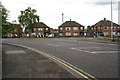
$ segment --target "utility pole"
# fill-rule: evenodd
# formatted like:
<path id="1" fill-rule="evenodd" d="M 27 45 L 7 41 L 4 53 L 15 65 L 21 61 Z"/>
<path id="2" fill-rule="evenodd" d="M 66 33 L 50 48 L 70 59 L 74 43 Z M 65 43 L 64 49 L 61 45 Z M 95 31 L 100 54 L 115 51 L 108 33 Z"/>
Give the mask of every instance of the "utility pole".
<path id="1" fill-rule="evenodd" d="M 64 20 L 64 14 L 62 12 L 62 24 L 63 26 Z M 63 33 L 62 32 L 63 36 L 65 36 L 64 29 L 62 26 Z"/>
<path id="2" fill-rule="evenodd" d="M 113 29 L 112 31 L 113 25 L 113 18 L 112 7 L 112 0 L 111 1 L 111 41 L 113 38 Z"/>

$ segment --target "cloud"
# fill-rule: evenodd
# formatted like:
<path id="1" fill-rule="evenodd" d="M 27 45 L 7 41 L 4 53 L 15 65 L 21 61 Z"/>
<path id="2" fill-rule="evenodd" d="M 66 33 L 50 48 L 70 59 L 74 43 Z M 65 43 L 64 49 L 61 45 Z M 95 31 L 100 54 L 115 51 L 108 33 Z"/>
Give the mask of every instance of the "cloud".
<path id="1" fill-rule="evenodd" d="M 94 6 L 101 6 L 105 7 L 106 6 L 110 6 L 111 4 L 111 2 L 94 2 L 94 4 L 93 2 Z M 118 10 L 118 2 L 112 2 L 112 7 L 114 11 Z"/>
<path id="2" fill-rule="evenodd" d="M 16 1 L 18 4 L 31 6 L 36 6 L 36 3 L 31 2 L 33 3 L 22 1 Z"/>
<path id="3" fill-rule="evenodd" d="M 92 25 L 96 23 L 98 21 L 104 18 L 105 16 L 108 19 L 110 19 L 110 1 L 106 0 L 75 0 L 3 0 L 3 4 L 6 5 L 4 6 L 10 10 L 10 17 L 9 21 L 18 20 L 17 18 L 20 13 L 20 11 L 25 9 L 30 6 L 32 9 L 36 9 L 37 11 L 37 15 L 41 16 L 40 17 L 40 21 L 45 23 L 49 26 L 55 28 L 57 28 L 62 22 L 62 13 L 64 13 L 64 21 L 66 21 L 70 19 L 70 18 L 75 21 L 79 22 L 81 24 L 86 26 L 88 25 Z M 118 14 L 117 9 L 117 4 L 115 2 L 113 9 L 115 9 L 116 9 L 116 11 L 114 10 L 113 13 L 114 16 L 113 17 L 114 22 L 117 22 L 118 17 L 117 16 Z M 107 3 L 108 1 L 109 3 Z"/>
<path id="4" fill-rule="evenodd" d="M 95 5 L 101 5 L 106 6 L 111 4 L 111 2 L 94 2 Z M 113 5 L 116 5 L 116 2 L 112 2 Z"/>

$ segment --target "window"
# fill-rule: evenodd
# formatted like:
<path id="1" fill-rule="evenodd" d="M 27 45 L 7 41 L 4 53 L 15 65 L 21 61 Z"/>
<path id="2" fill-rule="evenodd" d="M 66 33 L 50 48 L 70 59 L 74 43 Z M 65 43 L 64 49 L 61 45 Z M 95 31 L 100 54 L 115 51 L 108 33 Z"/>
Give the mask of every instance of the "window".
<path id="1" fill-rule="evenodd" d="M 116 33 L 114 32 L 112 32 L 112 35 L 116 35 Z"/>
<path id="2" fill-rule="evenodd" d="M 116 29 L 116 26 L 113 26 L 112 29 Z"/>
<path id="3" fill-rule="evenodd" d="M 93 27 L 90 29 L 93 30 Z"/>
<path id="4" fill-rule="evenodd" d="M 120 29 L 120 27 L 116 27 L 119 29 Z"/>
<path id="5" fill-rule="evenodd" d="M 60 28 L 60 30 L 63 30 L 63 28 Z"/>
<path id="6" fill-rule="evenodd" d="M 117 35 L 120 36 L 120 32 L 118 32 Z"/>
<path id="7" fill-rule="evenodd" d="M 42 31 L 44 29 L 42 28 L 38 28 L 38 31 Z"/>
<path id="8" fill-rule="evenodd" d="M 85 34 L 82 32 L 80 32 L 81 37 L 83 35 Z"/>
<path id="9" fill-rule="evenodd" d="M 36 31 L 36 28 L 34 28 L 34 31 Z"/>
<path id="10" fill-rule="evenodd" d="M 70 32 L 66 32 L 66 36 L 70 36 L 72 34 Z"/>
<path id="11" fill-rule="evenodd" d="M 32 36 L 36 36 L 36 33 L 32 33 Z"/>
<path id="12" fill-rule="evenodd" d="M 38 35 L 43 35 L 43 33 L 38 33 Z"/>
<path id="13" fill-rule="evenodd" d="M 12 34 L 10 33 L 8 33 L 8 37 L 12 37 Z"/>
<path id="14" fill-rule="evenodd" d="M 45 29 L 48 30 L 48 28 Z"/>
<path id="15" fill-rule="evenodd" d="M 96 27 L 94 27 L 94 30 L 96 30 Z"/>
<path id="16" fill-rule="evenodd" d="M 102 29 L 100 28 L 102 27 L 98 26 L 98 30 Z"/>
<path id="17" fill-rule="evenodd" d="M 63 36 L 63 33 L 58 34 L 61 36 Z"/>
<path id="18" fill-rule="evenodd" d="M 107 28 L 108 30 L 108 26 L 104 26 L 105 31 Z"/>
<path id="19" fill-rule="evenodd" d="M 73 30 L 78 30 L 78 27 L 73 27 Z"/>
<path id="20" fill-rule="evenodd" d="M 104 32 L 104 36 L 107 36 L 108 34 L 108 32 Z"/>
<path id="21" fill-rule="evenodd" d="M 79 34 L 76 32 L 75 31 L 73 35 L 76 36 Z"/>
<path id="22" fill-rule="evenodd" d="M 83 30 L 83 27 L 79 28 L 82 30 Z"/>
<path id="23" fill-rule="evenodd" d="M 66 30 L 70 30 L 70 27 L 66 27 Z"/>

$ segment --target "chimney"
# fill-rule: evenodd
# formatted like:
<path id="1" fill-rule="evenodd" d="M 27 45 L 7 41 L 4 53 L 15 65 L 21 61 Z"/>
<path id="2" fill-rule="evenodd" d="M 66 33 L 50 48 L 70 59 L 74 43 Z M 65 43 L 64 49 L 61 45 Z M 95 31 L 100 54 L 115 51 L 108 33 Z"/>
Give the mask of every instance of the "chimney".
<path id="1" fill-rule="evenodd" d="M 104 21 L 106 21 L 106 18 L 104 18 Z"/>

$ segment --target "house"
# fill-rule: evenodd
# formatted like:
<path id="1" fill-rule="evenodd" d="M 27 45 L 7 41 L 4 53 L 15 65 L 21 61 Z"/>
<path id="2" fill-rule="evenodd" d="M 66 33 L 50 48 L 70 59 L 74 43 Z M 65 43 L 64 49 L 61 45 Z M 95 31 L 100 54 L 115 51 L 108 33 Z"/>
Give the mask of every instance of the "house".
<path id="1" fill-rule="evenodd" d="M 21 36 L 22 30 L 20 24 L 13 24 L 13 27 L 10 28 L 14 28 L 8 33 L 7 34 L 8 39 L 9 38 L 14 38 L 12 37 L 16 38 L 20 38 Z"/>
<path id="2" fill-rule="evenodd" d="M 106 37 L 110 37 L 111 33 L 112 32 L 112 33 L 115 37 L 116 35 L 120 35 L 120 25 L 119 25 L 113 22 L 113 26 L 111 30 L 111 21 L 108 20 L 106 20 L 106 18 L 104 18 L 104 20 L 101 20 L 92 26 L 91 26 L 91 34 L 92 34 L 92 36 L 96 36 L 96 37 L 102 35 Z M 111 31 L 112 30 L 112 31 Z"/>
<path id="3" fill-rule="evenodd" d="M 47 37 L 50 33 L 50 27 L 48 27 L 45 23 L 41 22 L 39 22 L 35 24 L 33 28 L 33 32 L 31 32 L 27 29 L 25 33 L 26 33 L 26 37 Z"/>
<path id="4" fill-rule="evenodd" d="M 58 27 L 59 36 L 62 37 L 79 37 L 84 36 L 84 26 L 80 24 L 75 21 L 70 21 L 72 20 L 68 21 L 67 21 Z"/>
<path id="5" fill-rule="evenodd" d="M 56 29 L 50 28 L 50 34 L 53 34 L 54 36 L 55 37 L 59 37 L 58 29 Z"/>

